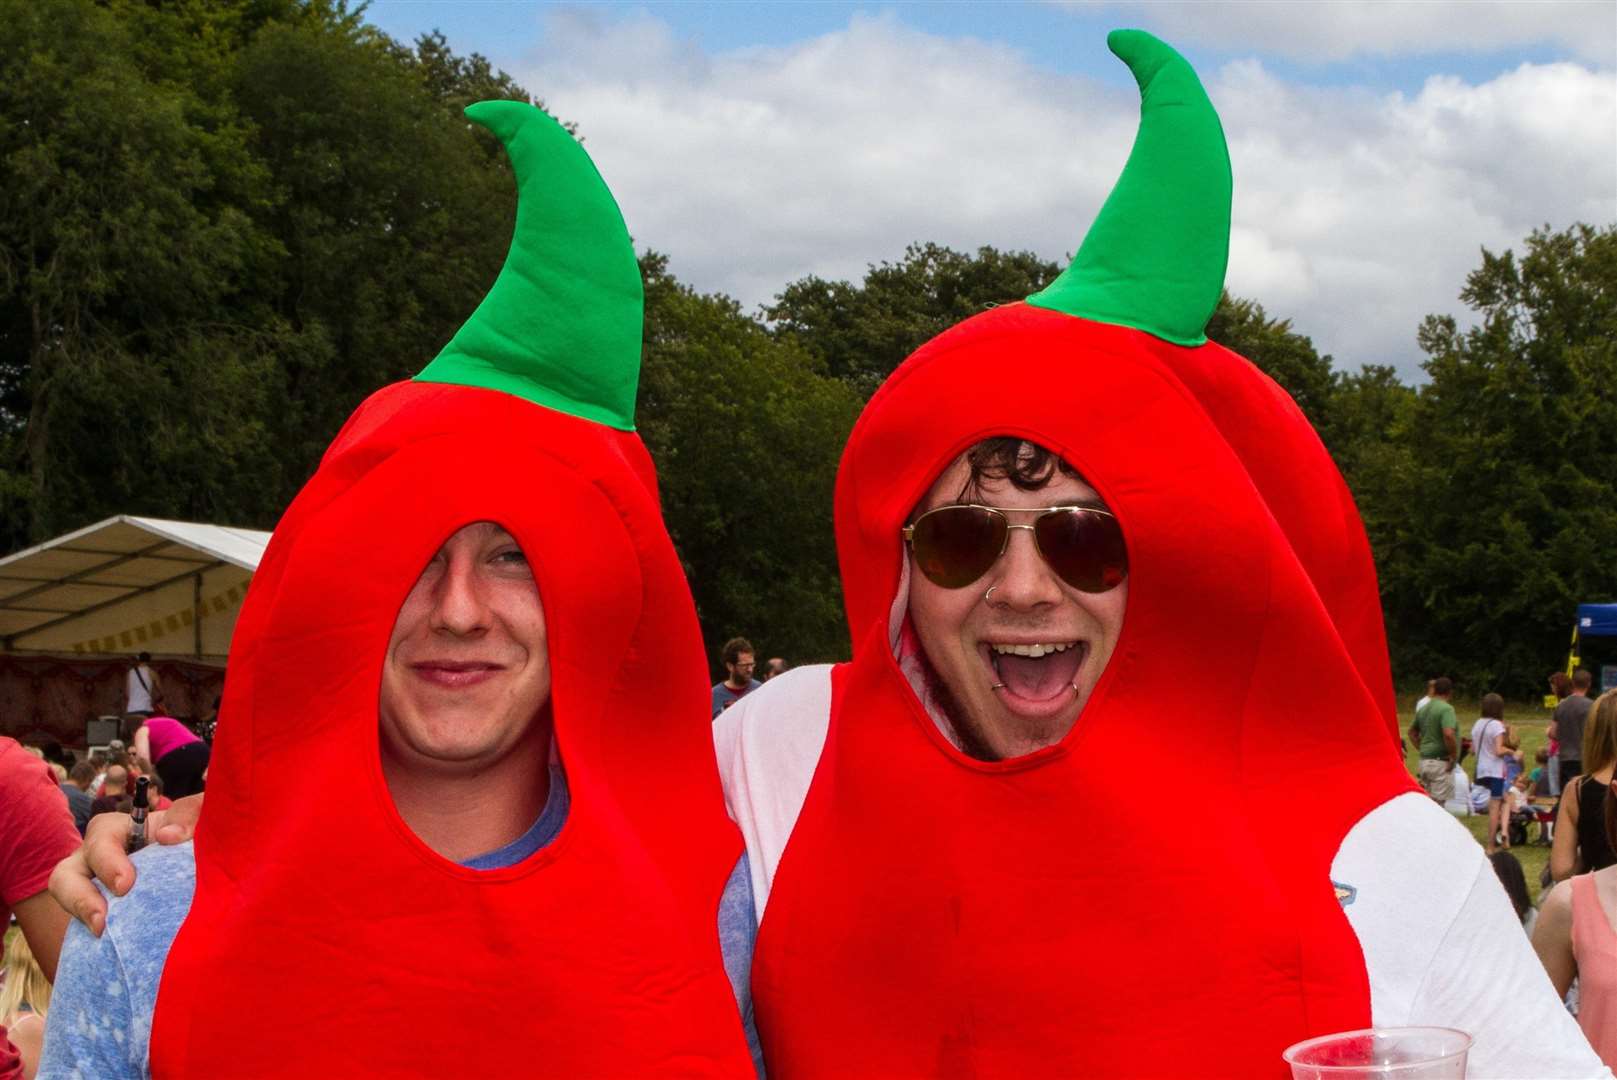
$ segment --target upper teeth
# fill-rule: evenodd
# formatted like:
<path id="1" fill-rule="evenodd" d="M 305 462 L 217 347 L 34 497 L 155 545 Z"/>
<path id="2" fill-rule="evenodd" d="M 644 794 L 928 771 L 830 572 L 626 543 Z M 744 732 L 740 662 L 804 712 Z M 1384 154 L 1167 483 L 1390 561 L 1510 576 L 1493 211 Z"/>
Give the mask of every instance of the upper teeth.
<path id="1" fill-rule="evenodd" d="M 997 654 L 1011 654 L 1038 658 L 1050 653 L 1059 652 L 1077 646 L 1077 641 L 1049 644 L 995 644 L 991 646 Z"/>

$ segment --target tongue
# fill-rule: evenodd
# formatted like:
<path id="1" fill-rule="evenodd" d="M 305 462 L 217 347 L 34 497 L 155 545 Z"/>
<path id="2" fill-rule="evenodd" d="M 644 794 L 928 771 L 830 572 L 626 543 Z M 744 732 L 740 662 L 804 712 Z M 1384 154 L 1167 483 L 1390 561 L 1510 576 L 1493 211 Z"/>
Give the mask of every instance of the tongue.
<path id="1" fill-rule="evenodd" d="M 1048 700 L 1069 689 L 1076 675 L 1083 653 L 1082 647 L 1076 647 L 1037 658 L 1006 653 L 997 656 L 997 668 L 1002 682 L 1010 692 L 1020 697 L 1037 701 Z"/>

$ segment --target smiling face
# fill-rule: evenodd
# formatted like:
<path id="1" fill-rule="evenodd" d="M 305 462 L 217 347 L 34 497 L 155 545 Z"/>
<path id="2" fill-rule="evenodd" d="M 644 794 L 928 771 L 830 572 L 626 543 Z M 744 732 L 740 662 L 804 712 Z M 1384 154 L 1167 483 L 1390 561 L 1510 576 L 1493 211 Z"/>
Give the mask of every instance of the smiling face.
<path id="1" fill-rule="evenodd" d="M 482 522 L 461 527 L 435 554 L 406 598 L 393 629 L 383 670 L 379 714 L 384 768 L 391 773 L 463 773 L 481 771 L 503 757 L 527 736 L 549 696 L 551 684 L 544 613 L 531 568 L 513 537 L 497 524 Z"/>
<path id="2" fill-rule="evenodd" d="M 1041 557 L 1029 529 L 1011 529 L 1005 552 L 977 581 L 957 589 L 940 587 L 921 573 L 911 555 L 909 615 L 927 660 L 945 693 L 938 695 L 966 753 L 989 760 L 1020 756 L 1059 742 L 1071 729 L 1109 661 L 1122 628 L 1128 581 L 1101 593 L 1083 593 L 1064 582 Z M 945 471 L 928 493 L 916 514 L 955 502 L 970 502 L 1007 509 L 1011 525 L 1031 524 L 1039 510 L 1055 506 L 1102 505 L 1097 493 L 1079 478 L 1055 469 L 1045 485 L 1029 492 L 990 472 L 971 485 L 971 466 L 962 458 Z"/>

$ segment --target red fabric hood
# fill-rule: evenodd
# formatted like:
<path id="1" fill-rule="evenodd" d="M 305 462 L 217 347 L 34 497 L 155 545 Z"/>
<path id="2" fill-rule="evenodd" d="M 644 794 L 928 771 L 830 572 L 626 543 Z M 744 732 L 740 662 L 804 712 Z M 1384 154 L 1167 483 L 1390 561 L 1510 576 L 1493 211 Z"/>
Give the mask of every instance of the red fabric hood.
<path id="1" fill-rule="evenodd" d="M 1128 515 L 1112 502 L 1111 490 L 1134 470 L 1116 470 L 1117 480 L 1094 474 L 1079 458 L 1115 452 L 1183 476 L 1138 485 L 1170 499 L 1197 484 L 1197 460 L 1205 447 L 1234 457 L 1236 493 L 1254 496 L 1281 530 L 1280 542 L 1308 578 L 1396 746 L 1400 735 L 1375 569 L 1366 535 L 1351 494 L 1311 425 L 1285 391 L 1245 359 L 1214 343 L 1183 349 L 1141 332 L 1013 303 L 973 318 L 934 339 L 901 366 L 869 402 L 845 450 L 836 493 L 837 535 L 847 614 L 856 649 L 870 626 L 887 621 L 905 552 L 896 537 L 904 519 L 948 463 L 967 447 L 990 435 L 1019 434 L 1064 453 L 1118 512 L 1128 533 Z M 1117 399 L 1106 400 L 1097 370 L 1114 375 L 1123 355 L 1151 368 L 1152 381 L 1187 398 L 1180 409 L 1199 422 L 1193 431 L 1175 414 L 1171 428 L 1157 428 L 1138 409 L 1142 387 L 1123 375 Z M 1180 537 L 1218 538 L 1231 530 L 1216 518 L 1175 522 Z M 1219 492 L 1202 492 L 1199 498 L 1222 498 Z M 1130 536 L 1131 565 L 1139 558 Z M 1140 601 L 1131 593 L 1130 617 Z"/>
<path id="2" fill-rule="evenodd" d="M 1362 956 L 1330 882 L 1330 864 L 1349 829 L 1370 809 L 1413 786 L 1389 738 L 1391 693 L 1375 578 L 1362 528 L 1340 476 L 1296 406 L 1248 362 L 1214 345 L 1183 349 L 1136 331 L 1016 303 L 982 314 L 937 337 L 904 363 L 869 402 L 843 458 L 836 496 L 836 530 L 855 660 L 835 672 L 827 746 L 771 891 L 759 939 L 753 987 L 772 1077 L 828 1075 L 855 1062 L 879 1075 L 1286 1075 L 1279 1051 L 1297 1038 L 1369 1024 L 1369 992 Z M 1121 637 L 1102 679 L 1064 742 L 1011 762 L 976 762 L 955 749 L 927 716 L 894 659 L 888 624 L 906 555 L 899 530 L 936 477 L 969 445 L 992 435 L 1024 436 L 1062 454 L 1116 513 L 1129 548 L 1130 589 Z M 849 980 L 849 965 L 882 975 Z"/>
<path id="3" fill-rule="evenodd" d="M 687 587 L 659 514 L 652 466 L 638 438 L 494 391 L 418 382 L 385 387 L 359 408 L 276 529 L 237 623 L 205 813 L 196 838 L 197 896 L 166 965 L 151 1044 L 154 1075 L 496 1075 L 519 1063 L 533 1075 L 750 1074 L 751 1066 L 722 965 L 714 919 L 721 890 L 742 849 L 725 813 L 712 756 L 701 640 Z M 505 525 L 528 554 L 543 602 L 550 650 L 554 731 L 572 797 L 567 823 L 554 843 L 513 868 L 478 873 L 431 852 L 397 816 L 380 770 L 377 705 L 384 650 L 402 601 L 432 554 L 459 527 L 482 519 Z"/>

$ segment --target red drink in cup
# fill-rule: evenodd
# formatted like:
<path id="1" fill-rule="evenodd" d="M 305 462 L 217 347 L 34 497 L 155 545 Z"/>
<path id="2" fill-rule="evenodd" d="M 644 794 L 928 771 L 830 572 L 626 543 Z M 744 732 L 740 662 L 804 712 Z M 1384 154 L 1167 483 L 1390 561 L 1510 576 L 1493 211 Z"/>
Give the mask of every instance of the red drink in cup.
<path id="1" fill-rule="evenodd" d="M 1288 1047 L 1281 1055 L 1291 1068 L 1293 1080 L 1464 1080 L 1471 1037 L 1457 1029 L 1430 1027 L 1361 1029 L 1313 1038 Z"/>

